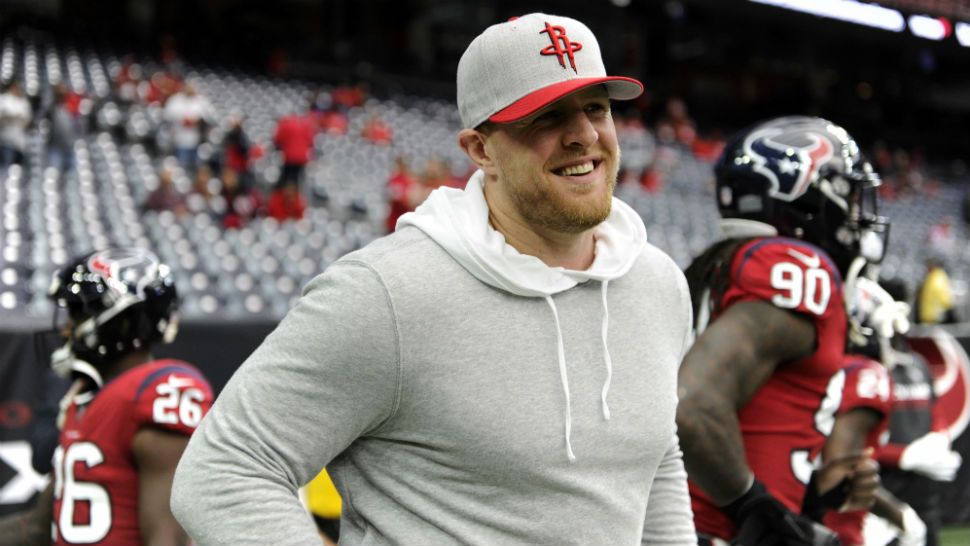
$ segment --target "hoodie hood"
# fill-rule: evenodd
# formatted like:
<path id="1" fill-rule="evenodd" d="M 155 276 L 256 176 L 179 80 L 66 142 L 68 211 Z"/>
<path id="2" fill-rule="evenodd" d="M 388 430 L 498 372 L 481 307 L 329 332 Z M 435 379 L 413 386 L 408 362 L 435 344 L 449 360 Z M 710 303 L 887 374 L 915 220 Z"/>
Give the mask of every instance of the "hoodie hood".
<path id="1" fill-rule="evenodd" d="M 548 266 L 536 257 L 522 254 L 506 242 L 505 237 L 491 226 L 488 220 L 488 208 L 484 195 L 484 174 L 480 169 L 472 175 L 464 190 L 446 187 L 437 188 L 414 212 L 399 217 L 397 228 L 411 224 L 420 229 L 441 246 L 460 264 L 479 280 L 504 291 L 524 297 L 545 297 L 570 289 L 582 282 L 591 280 L 608 281 L 621 277 L 629 271 L 646 244 L 647 234 L 641 218 L 631 207 L 614 197 L 610 214 L 606 220 L 594 229 L 595 245 L 595 259 L 589 269 L 580 271 Z"/>
<path id="2" fill-rule="evenodd" d="M 567 458 L 571 462 L 577 460 L 571 445 L 571 399 L 561 325 L 553 295 L 570 289 L 582 282 L 593 280 L 601 282 L 601 297 L 603 309 L 601 328 L 603 359 L 606 374 L 601 394 L 601 408 L 604 421 L 611 419 L 607 399 L 612 377 L 612 361 L 608 346 L 608 282 L 628 273 L 647 243 L 646 231 L 640 216 L 623 202 L 613 197 L 611 211 L 607 219 L 594 229 L 595 257 L 589 269 L 580 271 L 548 266 L 536 257 L 522 254 L 506 242 L 505 237 L 491 226 L 488 220 L 488 207 L 484 195 L 484 173 L 479 169 L 469 180 L 464 190 L 442 187 L 433 191 L 423 204 L 413 212 L 399 217 L 397 228 L 413 224 L 435 241 L 472 275 L 488 285 L 519 296 L 543 298 L 549 306 L 557 336 L 557 356 L 559 373 L 564 395 L 564 438 Z"/>

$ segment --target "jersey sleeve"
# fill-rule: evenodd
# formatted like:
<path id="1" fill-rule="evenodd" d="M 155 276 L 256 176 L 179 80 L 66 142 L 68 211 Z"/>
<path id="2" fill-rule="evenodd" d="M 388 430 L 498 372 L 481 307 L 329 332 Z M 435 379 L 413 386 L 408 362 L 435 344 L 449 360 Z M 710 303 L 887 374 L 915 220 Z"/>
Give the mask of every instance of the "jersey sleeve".
<path id="1" fill-rule="evenodd" d="M 160 428 L 190 436 L 211 406 L 214 398 L 211 387 L 202 374 L 194 367 L 181 363 L 174 363 L 157 368 L 143 378 L 136 391 L 134 403 L 134 418 L 138 428 L 147 427 Z"/>
<path id="2" fill-rule="evenodd" d="M 890 413 L 892 402 L 892 392 L 891 381 L 888 371 L 880 363 L 864 357 L 848 356 L 845 368 L 845 381 L 842 400 L 837 413 L 844 413 L 857 408 L 869 408 L 887 417 Z"/>
<path id="3" fill-rule="evenodd" d="M 741 247 L 732 259 L 731 282 L 724 295 L 722 309 L 743 301 L 766 301 L 780 308 L 804 314 L 815 320 L 827 317 L 836 312 L 841 312 L 841 279 L 834 265 L 826 254 L 817 247 L 797 240 L 778 238 L 756 240 Z"/>

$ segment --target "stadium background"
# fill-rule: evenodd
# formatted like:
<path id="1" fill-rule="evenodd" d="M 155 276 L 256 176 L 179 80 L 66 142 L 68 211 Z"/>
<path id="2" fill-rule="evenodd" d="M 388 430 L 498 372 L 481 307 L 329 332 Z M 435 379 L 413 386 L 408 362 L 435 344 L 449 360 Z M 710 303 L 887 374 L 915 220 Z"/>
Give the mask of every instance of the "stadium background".
<path id="1" fill-rule="evenodd" d="M 50 102 L 52 85 L 61 83 L 88 100 L 87 129 L 75 144 L 76 170 L 46 168 L 44 151 L 49 128 L 41 119 L 30 127 L 23 166 L 0 170 L 0 515 L 17 510 L 36 490 L 41 479 L 23 466 L 26 433 L 44 373 L 36 332 L 50 327 L 51 306 L 43 296 L 53 270 L 70 255 L 109 244 L 149 245 L 175 268 L 183 301 L 183 325 L 177 342 L 156 352 L 197 362 L 218 389 L 286 311 L 306 281 L 338 257 L 383 234 L 388 210 L 387 182 L 398 156 L 418 170 L 431 159 L 441 160 L 451 180 L 461 180 L 469 166 L 455 144 L 454 71 L 463 47 L 488 24 L 532 10 L 580 17 L 598 34 L 609 71 L 640 78 L 647 86 L 643 98 L 616 108 L 625 168 L 617 193 L 643 215 L 651 239 L 682 265 L 717 236 L 710 163 L 726 135 L 757 120 L 790 113 L 820 115 L 840 122 L 860 141 L 887 181 L 883 210 L 893 221 L 890 252 L 882 273 L 917 288 L 928 256 L 942 257 L 950 273 L 959 318 L 970 319 L 967 197 L 970 179 L 970 25 L 970 3 L 961 1 L 901 0 L 880 2 L 901 15 L 903 26 L 893 31 L 805 13 L 767 4 L 808 5 L 804 2 L 687 0 L 501 1 L 474 3 L 445 0 L 354 1 L 296 0 L 266 3 L 240 0 L 174 1 L 103 0 L 99 1 L 11 0 L 0 2 L 0 81 L 21 81 L 36 114 Z M 218 207 L 203 207 L 184 214 L 144 211 L 141 205 L 156 186 L 161 165 L 173 165 L 160 106 L 140 105 L 122 110 L 112 102 L 114 81 L 133 64 L 147 76 L 158 70 L 192 83 L 212 103 L 215 117 L 199 150 L 201 159 L 218 165 L 232 116 L 244 114 L 243 131 L 265 153 L 251 162 L 256 187 L 268 192 L 281 172 L 271 137 L 278 117 L 305 111 L 312 101 L 325 110 L 346 89 L 362 93 L 362 101 L 343 110 L 348 123 L 345 134 L 319 133 L 302 188 L 310 205 L 302 221 L 255 218 L 236 230 L 220 224 Z M 954 431 L 963 432 L 969 415 L 970 370 L 962 346 L 970 345 L 970 325 L 959 324 L 915 332 L 940 350 L 936 369 L 952 388 Z M 970 523 L 970 464 L 948 491 L 948 521 Z M 393 130 L 389 143 L 374 143 L 360 133 L 375 118 Z M 174 167 L 176 188 L 189 192 L 192 174 Z M 832 0 L 813 4 L 838 11 L 855 2 Z M 970 459 L 970 433 L 957 440 L 966 459 Z"/>

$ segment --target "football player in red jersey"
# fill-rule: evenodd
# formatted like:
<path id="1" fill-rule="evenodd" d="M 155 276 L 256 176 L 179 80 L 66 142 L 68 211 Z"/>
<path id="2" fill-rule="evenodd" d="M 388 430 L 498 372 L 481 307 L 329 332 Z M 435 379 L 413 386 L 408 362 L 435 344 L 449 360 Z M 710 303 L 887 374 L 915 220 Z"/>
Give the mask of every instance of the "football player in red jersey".
<path id="1" fill-rule="evenodd" d="M 689 477 L 696 526 L 702 541 L 733 540 L 745 546 L 817 544 L 835 538 L 798 514 L 813 470 L 810 457 L 824 446 L 825 434 L 819 428 L 818 415 L 830 378 L 842 367 L 847 324 L 843 295 L 843 276 L 857 260 L 879 261 L 885 244 L 885 221 L 875 215 L 875 189 L 880 181 L 846 130 L 827 120 L 807 117 L 786 117 L 769 120 L 739 134 L 725 148 L 715 167 L 717 200 L 726 237 L 696 258 L 686 272 L 694 302 L 698 338 L 681 365 L 677 423 Z M 863 483 L 876 480 L 876 466 L 864 453 L 830 462 L 825 481 L 837 484 L 846 478 Z M 853 505 L 868 505 L 873 499 L 864 493 L 847 501 Z"/>
<path id="2" fill-rule="evenodd" d="M 67 343 L 52 355 L 52 365 L 76 378 L 61 404 L 59 443 L 53 458 L 54 477 L 32 511 L 0 521 L 0 545 L 184 545 L 189 540 L 169 511 L 172 476 L 188 439 L 212 403 L 213 394 L 207 381 L 193 365 L 177 360 L 153 360 L 149 351 L 155 341 L 171 341 L 177 329 L 177 295 L 170 270 L 151 253 L 137 248 L 116 248 L 84 255 L 56 273 L 48 296 L 58 304 L 54 320 Z"/>
<path id="3" fill-rule="evenodd" d="M 821 454 L 823 461 L 858 452 L 864 448 L 876 450 L 886 443 L 892 403 L 892 382 L 888 369 L 880 362 L 882 342 L 892 338 L 896 333 L 903 334 L 909 329 L 909 305 L 896 301 L 876 283 L 867 278 L 859 278 L 850 289 L 853 297 L 849 307 L 850 326 L 848 347 L 843 368 L 831 379 L 827 396 L 822 405 L 831 416 L 821 422 L 829 437 Z M 845 496 L 835 489 L 828 500 L 819 499 L 814 481 L 807 494 L 803 511 L 837 533 L 843 546 L 864 546 L 863 524 L 868 512 L 864 509 L 846 510 L 842 505 Z M 900 546 L 922 546 L 925 542 L 926 528 L 913 509 L 880 487 L 874 494 L 875 502 L 869 511 L 889 521 L 899 530 Z M 841 400 L 836 407 L 835 397 L 841 390 Z"/>

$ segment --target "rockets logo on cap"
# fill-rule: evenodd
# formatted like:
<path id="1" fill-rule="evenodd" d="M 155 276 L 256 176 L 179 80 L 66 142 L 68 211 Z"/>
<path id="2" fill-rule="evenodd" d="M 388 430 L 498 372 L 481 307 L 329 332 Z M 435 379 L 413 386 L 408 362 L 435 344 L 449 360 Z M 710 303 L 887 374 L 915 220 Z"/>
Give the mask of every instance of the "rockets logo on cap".
<path id="1" fill-rule="evenodd" d="M 552 45 L 546 47 L 540 51 L 540 55 L 555 55 L 558 59 L 560 65 L 564 68 L 566 68 L 564 56 L 568 57 L 570 65 L 574 72 L 578 73 L 575 63 L 574 53 L 582 49 L 582 44 L 578 42 L 571 42 L 566 33 L 564 27 L 557 25 L 555 26 L 545 21 L 545 28 L 540 33 L 547 33 L 552 43 Z"/>

